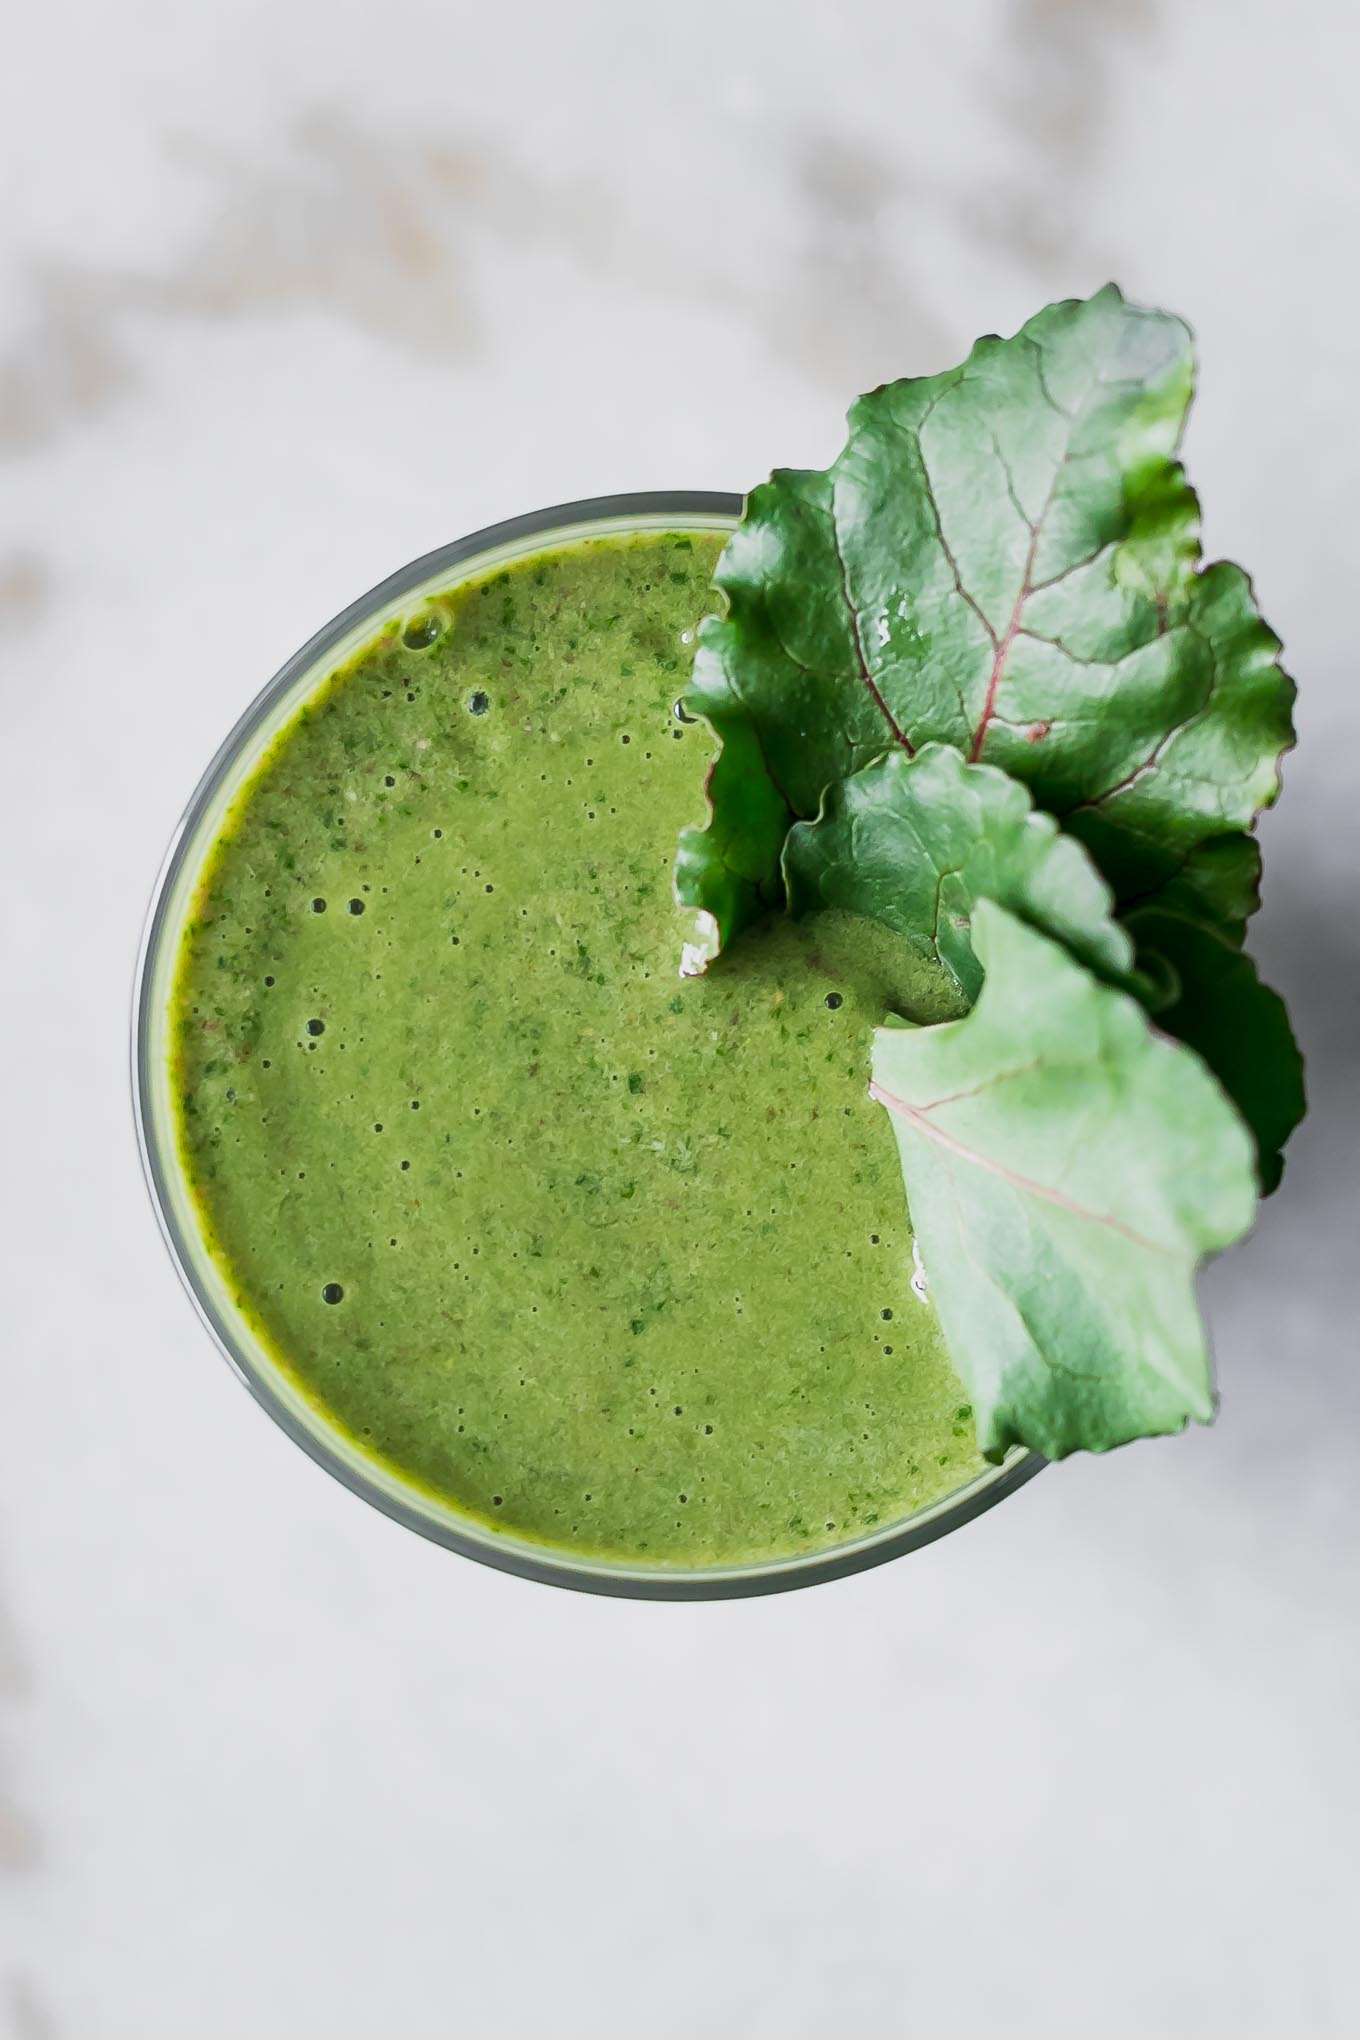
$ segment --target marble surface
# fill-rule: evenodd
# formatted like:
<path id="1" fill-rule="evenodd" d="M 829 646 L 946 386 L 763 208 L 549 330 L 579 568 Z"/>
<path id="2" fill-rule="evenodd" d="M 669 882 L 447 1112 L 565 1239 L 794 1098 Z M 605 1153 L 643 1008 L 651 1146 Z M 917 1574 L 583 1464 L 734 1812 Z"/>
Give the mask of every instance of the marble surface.
<path id="1" fill-rule="evenodd" d="M 1357 1393 L 1354 1279 L 1357 1006 L 1356 343 L 1360 169 L 1352 83 L 1360 36 L 1336 1 L 848 0 L 845 5 L 416 0 L 47 0 L 11 25 L 0 83 L 0 856 L 7 935 L 0 1146 L 0 2037 L 14 2040 L 369 2040 L 369 2035 L 784 2040 L 860 2031 L 1056 2040 L 1350 2035 L 1357 2030 Z M 1295 1002 L 1316 1101 L 1278 1199 L 1210 1283 L 1224 1410 L 1214 1430 L 1055 1471 L 946 1544 L 856 1581 L 760 1603 L 673 1609 L 598 1602 L 502 1579 L 419 1542 L 348 1497 L 275 1433 L 210 1351 L 171 1275 L 142 1194 L 125 1096 L 125 1013 L 141 910 L 177 810 L 226 727 L 288 651 L 362 587 L 444 538 L 528 506 L 617 488 L 747 486 L 775 463 L 828 459 L 856 389 L 955 359 L 971 337 L 1108 276 L 1195 319 L 1205 376 L 1188 443 L 1213 549 L 1248 561 L 1301 682 L 1301 746 L 1269 834 L 1262 958 Z"/>

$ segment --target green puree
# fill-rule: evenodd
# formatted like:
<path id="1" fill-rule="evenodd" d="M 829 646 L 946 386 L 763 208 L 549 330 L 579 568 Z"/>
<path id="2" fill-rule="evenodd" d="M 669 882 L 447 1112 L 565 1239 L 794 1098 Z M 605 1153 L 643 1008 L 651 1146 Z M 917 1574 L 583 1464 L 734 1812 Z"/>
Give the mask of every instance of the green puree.
<path id="1" fill-rule="evenodd" d="M 670 892 L 678 830 L 699 817 L 711 733 L 673 713 L 720 540 L 670 535 L 590 542 L 446 593 L 376 638 L 325 683 L 279 737 L 234 806 L 202 879 L 180 955 L 172 1026 L 184 1165 L 211 1245 L 256 1333 L 335 1424 L 403 1475 L 495 1529 L 578 1551 L 688 1566 L 741 1563 L 826 1547 L 902 1518 L 979 1471 L 971 1422 L 930 1308 L 911 1290 L 912 1244 L 891 1129 L 866 1092 L 870 1028 L 889 1006 L 924 1020 L 949 1010 L 942 980 L 876 924 L 831 916 L 746 937 L 701 980 L 676 974 L 685 925 Z"/>

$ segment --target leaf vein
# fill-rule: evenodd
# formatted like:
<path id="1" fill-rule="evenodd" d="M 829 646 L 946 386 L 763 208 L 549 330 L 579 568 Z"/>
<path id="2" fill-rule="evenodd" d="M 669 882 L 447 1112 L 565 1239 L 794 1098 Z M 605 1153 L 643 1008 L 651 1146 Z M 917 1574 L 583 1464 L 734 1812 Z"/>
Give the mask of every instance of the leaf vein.
<path id="1" fill-rule="evenodd" d="M 897 722 L 887 702 L 872 675 L 864 648 L 858 614 L 849 586 L 848 567 L 841 544 L 833 486 L 833 492 L 830 521 L 833 548 L 838 566 L 841 594 L 849 618 L 851 638 L 861 680 L 887 723 L 894 739 L 910 757 L 915 755 L 915 747 Z"/>
<path id="2" fill-rule="evenodd" d="M 873 1080 L 869 1087 L 869 1094 L 891 1112 L 903 1118 L 917 1131 L 954 1155 L 987 1171 L 1017 1189 L 1034 1195 L 1084 1221 L 1108 1228 L 1147 1251 L 1163 1255 L 1172 1254 L 1170 1248 L 1137 1232 L 1109 1214 L 1096 1211 L 1082 1205 L 1055 1187 L 1023 1174 L 959 1140 L 929 1119 L 926 1111 L 887 1091 Z"/>

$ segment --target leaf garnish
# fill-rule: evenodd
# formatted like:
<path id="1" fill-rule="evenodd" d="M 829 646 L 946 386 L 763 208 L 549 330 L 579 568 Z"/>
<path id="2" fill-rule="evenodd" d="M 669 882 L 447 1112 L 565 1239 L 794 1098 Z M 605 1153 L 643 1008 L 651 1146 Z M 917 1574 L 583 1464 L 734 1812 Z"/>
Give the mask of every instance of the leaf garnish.
<path id="1" fill-rule="evenodd" d="M 1139 945 L 1140 960 L 1154 969 L 1156 959 L 1168 965 L 1178 988 L 1175 998 L 1157 1013 L 1157 1025 L 1194 1049 L 1211 1069 L 1243 1117 L 1256 1143 L 1261 1192 L 1267 1196 L 1277 1187 L 1283 1172 L 1283 1147 L 1306 1112 L 1303 1065 L 1283 999 L 1260 980 L 1253 960 L 1228 937 L 1183 916 L 1146 908 L 1130 917 L 1129 926 Z"/>
<path id="2" fill-rule="evenodd" d="M 1278 790 L 1278 757 L 1292 741 L 1292 686 L 1275 663 L 1279 643 L 1257 615 L 1246 576 L 1227 564 L 1200 570 L 1196 501 L 1174 456 L 1194 379 L 1189 333 L 1179 320 L 1127 304 L 1112 285 L 1091 299 L 1050 306 L 1008 340 L 982 339 L 958 370 L 886 385 L 851 408 L 848 444 L 827 472 L 781 470 L 753 493 L 716 571 L 728 612 L 703 623 L 687 707 L 708 717 L 724 746 L 710 781 L 711 823 L 685 832 L 675 878 L 679 901 L 706 916 L 692 967 L 701 967 L 743 924 L 781 898 L 780 855 L 788 826 L 817 816 L 823 792 L 893 746 L 909 756 L 934 741 L 1004 769 L 1087 845 L 1121 901 L 1166 884 L 1201 845 L 1245 830 Z"/>
<path id="3" fill-rule="evenodd" d="M 1018 1442 L 1055 1457 L 1207 1420 L 1214 1405 L 1192 1278 L 1199 1258 L 1239 1236 L 1282 1171 L 1281 1148 L 1304 1111 L 1302 1065 L 1281 1000 L 1261 983 L 1242 943 L 1260 894 L 1255 818 L 1277 795 L 1294 694 L 1241 569 L 1200 563 L 1197 502 L 1175 457 L 1194 379 L 1189 334 L 1179 320 L 1127 304 L 1112 285 L 1090 300 L 1049 306 L 1010 340 L 983 339 L 957 370 L 883 386 L 851 407 L 847 445 L 826 472 L 779 470 L 751 495 L 715 576 L 727 609 L 703 624 L 687 705 L 718 733 L 708 826 L 684 831 L 676 866 L 676 896 L 699 917 L 682 968 L 702 971 L 741 927 L 782 904 L 796 915 L 831 907 L 874 917 L 943 969 L 972 1013 L 931 1026 L 888 1025 L 875 1036 L 873 1092 L 891 1113 L 918 1240 L 952 1359 L 970 1389 L 983 1449 L 997 1457 Z"/>
<path id="4" fill-rule="evenodd" d="M 1192 850 L 1180 866 L 1155 888 L 1126 902 L 1126 912 L 1159 911 L 1179 915 L 1214 930 L 1233 947 L 1240 947 L 1245 937 L 1247 922 L 1260 906 L 1261 856 L 1258 839 L 1244 833 L 1209 839 Z"/>
<path id="5" fill-rule="evenodd" d="M 796 917 L 832 906 L 879 920 L 903 935 L 919 955 L 945 966 L 970 1004 L 981 988 L 982 972 L 970 937 L 974 903 L 984 895 L 1059 939 L 1096 974 L 1152 996 L 1148 981 L 1134 977 L 1134 941 L 1114 918 L 1111 892 L 1080 843 L 1061 833 L 1054 819 L 1035 811 L 1026 787 L 991 766 L 970 764 L 952 747 L 929 744 L 911 758 L 899 748 L 828 788 L 817 821 L 795 823 L 784 845 L 783 871 L 789 909 Z"/>
<path id="6" fill-rule="evenodd" d="M 1136 1000 L 1096 980 L 1066 949 L 985 898 L 974 909 L 973 942 L 987 974 L 977 1005 L 965 1019 L 927 1028 L 885 1027 L 874 1036 L 872 1092 L 892 1116 L 921 1257 L 949 1350 L 974 1404 L 981 1450 L 995 1459 L 1018 1443 L 1057 1459 L 1076 1449 L 1101 1450 L 1213 1415 L 1208 1356 L 1192 1283 L 1198 1259 L 1242 1235 L 1256 1207 L 1253 1146 L 1236 1112 L 1195 1054 L 1157 1032 Z"/>

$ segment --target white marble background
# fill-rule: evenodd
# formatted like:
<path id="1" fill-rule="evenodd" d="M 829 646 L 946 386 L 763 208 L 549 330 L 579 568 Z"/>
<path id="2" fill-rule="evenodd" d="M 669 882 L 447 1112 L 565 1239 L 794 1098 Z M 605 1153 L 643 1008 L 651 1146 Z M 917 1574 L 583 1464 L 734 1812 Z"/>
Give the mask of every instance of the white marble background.
<path id="1" fill-rule="evenodd" d="M 806 2040 L 857 2033 L 1061 2040 L 1339 2040 L 1358 2031 L 1356 1273 L 1357 466 L 1358 30 L 1340 0 L 687 1 L 663 9 L 629 0 L 44 0 L 9 19 L 0 78 L 0 867 L 6 940 L 0 1140 L 0 2034 L 7 2040 L 431 2040 L 473 2032 L 507 2040 Z M 973 335 L 1110 276 L 1196 321 L 1206 374 L 1188 445 L 1213 547 L 1247 561 L 1301 681 L 1301 745 L 1270 843 L 1261 953 L 1296 1003 L 1316 1100 L 1280 1197 L 1211 1283 L 1225 1409 L 1214 1431 L 1058 1470 L 946 1545 L 850 1583 L 766 1602 L 677 1609 L 597 1602 L 505 1580 L 422 1544 L 343 1494 L 270 1427 L 208 1348 L 167 1266 L 139 1185 L 125 1093 L 125 1006 L 143 901 L 182 799 L 235 713 L 310 629 L 389 568 L 463 530 L 529 506 L 621 487 L 744 487 L 777 462 L 825 461 L 849 396 L 885 376 L 950 363 Z"/>

